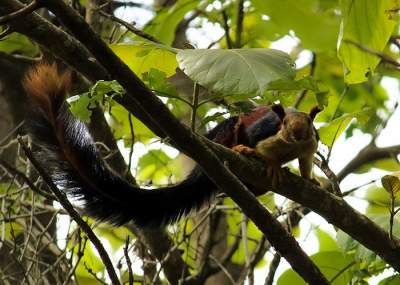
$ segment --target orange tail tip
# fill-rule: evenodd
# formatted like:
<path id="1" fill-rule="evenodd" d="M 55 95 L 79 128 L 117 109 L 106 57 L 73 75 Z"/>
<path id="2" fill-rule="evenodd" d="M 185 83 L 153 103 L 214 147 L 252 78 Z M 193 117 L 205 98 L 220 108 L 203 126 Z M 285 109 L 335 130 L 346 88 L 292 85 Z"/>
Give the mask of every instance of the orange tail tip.
<path id="1" fill-rule="evenodd" d="M 55 114 L 57 106 L 53 106 L 55 102 L 62 102 L 64 99 L 71 86 L 71 71 L 59 72 L 57 65 L 55 63 L 51 64 L 42 62 L 31 68 L 27 73 L 23 81 L 23 86 L 27 93 L 41 108 L 46 114 Z"/>

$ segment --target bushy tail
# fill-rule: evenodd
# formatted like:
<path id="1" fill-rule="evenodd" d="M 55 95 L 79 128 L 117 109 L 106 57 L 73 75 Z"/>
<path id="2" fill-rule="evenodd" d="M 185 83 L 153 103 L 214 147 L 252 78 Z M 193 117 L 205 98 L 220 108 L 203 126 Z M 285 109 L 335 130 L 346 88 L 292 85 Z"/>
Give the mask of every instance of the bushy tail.
<path id="1" fill-rule="evenodd" d="M 41 150 L 37 157 L 41 163 L 50 173 L 56 185 L 67 194 L 75 197 L 82 201 L 84 208 L 88 214 L 102 221 L 107 221 L 116 225 L 120 225 L 132 220 L 139 226 L 161 226 L 175 221 L 192 210 L 201 207 L 212 195 L 215 189 L 214 185 L 198 167 L 181 183 L 168 187 L 152 190 L 145 190 L 131 185 L 108 168 L 96 149 L 94 142 L 85 125 L 71 114 L 65 102 L 65 98 L 71 84 L 71 76 L 69 72 L 59 72 L 56 64 L 41 63 L 28 72 L 23 83 L 28 94 L 40 108 L 31 121 L 29 129 L 34 138 L 34 143 L 38 145 Z"/>

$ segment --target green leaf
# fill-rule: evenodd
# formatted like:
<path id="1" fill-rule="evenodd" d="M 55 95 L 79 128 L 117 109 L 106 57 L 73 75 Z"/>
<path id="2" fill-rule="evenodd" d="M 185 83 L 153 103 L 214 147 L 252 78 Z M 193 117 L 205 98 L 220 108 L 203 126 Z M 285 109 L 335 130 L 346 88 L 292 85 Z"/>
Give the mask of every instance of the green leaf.
<path id="1" fill-rule="evenodd" d="M 398 0 L 342 0 L 341 3 L 343 17 L 340 32 L 338 44 L 338 55 L 341 60 L 347 69 L 345 80 L 348 84 L 356 84 L 367 80 L 367 75 L 375 69 L 379 62 L 380 58 L 359 48 L 356 45 L 378 52 L 382 52 L 390 38 L 396 23 L 391 14 L 386 11 L 400 6 Z"/>
<path id="2" fill-rule="evenodd" d="M 187 13 L 192 10 L 198 7 L 200 1 L 196 0 L 179 0 L 171 7 L 165 8 L 157 12 L 157 15 L 148 23 L 144 29 L 145 32 L 150 34 L 166 45 L 171 45 L 175 37 L 175 32 L 178 25 L 182 20 Z"/>
<path id="3" fill-rule="evenodd" d="M 321 140 L 326 146 L 332 147 L 334 142 L 343 132 L 348 126 L 355 117 L 361 124 L 366 122 L 370 117 L 373 111 L 371 108 L 367 108 L 367 109 L 357 112 L 346 114 L 326 124 L 318 129 L 318 132 Z"/>
<path id="4" fill-rule="evenodd" d="M 168 180 L 172 173 L 171 169 L 169 167 L 169 163 L 171 162 L 171 158 L 162 150 L 150 150 L 147 154 L 143 155 L 139 160 L 138 165 L 138 171 L 137 180 L 142 181 L 151 181 L 152 183 L 159 184 L 168 182 Z"/>
<path id="5" fill-rule="evenodd" d="M 336 46 L 337 36 L 338 35 L 340 19 L 335 9 L 336 3 L 332 6 L 325 7 L 320 4 L 325 1 L 313 0 L 298 0 L 294 1 L 288 0 L 252 0 L 255 7 L 268 16 L 269 20 L 267 21 L 274 30 L 279 27 L 281 36 L 287 34 L 292 30 L 301 41 L 301 45 L 305 48 L 317 51 L 328 50 L 334 50 Z"/>
<path id="6" fill-rule="evenodd" d="M 146 82 L 148 87 L 153 90 L 157 92 L 161 96 L 170 97 L 174 98 L 177 97 L 176 90 L 175 86 L 168 82 L 167 79 L 165 72 L 161 71 L 157 69 L 151 68 L 149 72 L 144 74 L 143 77 L 143 81 Z"/>
<path id="7" fill-rule="evenodd" d="M 116 81 L 109 81 L 99 80 L 94 86 L 90 88 L 89 92 L 78 95 L 73 96 L 67 99 L 67 101 L 70 105 L 70 109 L 72 113 L 84 122 L 89 123 L 92 111 L 92 110 L 96 105 L 96 103 L 102 103 L 104 96 L 107 95 L 111 97 L 117 94 L 121 95 L 125 93 L 125 92 L 121 85 Z"/>
<path id="8" fill-rule="evenodd" d="M 151 68 L 157 69 L 165 73 L 167 77 L 168 77 L 174 74 L 177 67 L 178 66 L 175 53 L 171 49 L 159 44 L 155 44 L 140 42 L 137 42 L 129 44 L 114 44 L 110 46 L 113 51 L 123 60 L 137 76 L 142 78 L 143 74 L 150 72 Z"/>
<path id="9" fill-rule="evenodd" d="M 372 263 L 372 262 L 376 261 L 377 256 L 375 252 L 373 252 L 362 245 L 347 234 L 343 231 L 339 230 L 337 234 L 337 238 L 338 246 L 345 252 L 354 251 L 354 255 L 357 260 L 362 260 L 368 263 Z M 388 212 L 384 214 L 368 214 L 368 218 L 369 218 L 375 223 L 381 227 L 385 230 L 388 231 L 390 227 L 390 216 Z M 395 215 L 393 225 L 393 234 L 396 238 L 400 236 L 400 219 Z"/>
<path id="10" fill-rule="evenodd" d="M 12 53 L 16 53 L 34 57 L 38 52 L 38 48 L 25 36 L 21 34 L 13 32 L 4 39 L 0 39 L 0 51 L 12 54 Z"/>
<path id="11" fill-rule="evenodd" d="M 324 276 L 329 280 L 335 278 L 331 284 L 334 285 L 349 285 L 352 277 L 352 269 L 354 261 L 349 257 L 340 252 L 336 251 L 328 251 L 326 252 L 320 252 L 310 257 L 313 262 L 318 266 Z M 308 284 L 292 269 L 288 269 L 280 276 L 277 282 L 277 285 L 292 285 L 294 284 L 299 285 Z"/>
<path id="12" fill-rule="evenodd" d="M 83 93 L 85 94 L 76 95 L 68 98 L 67 101 L 69 103 L 70 107 L 70 111 L 78 118 L 82 121 L 89 124 L 92 111 L 90 108 L 92 100 L 89 96 L 89 93 Z"/>
<path id="13" fill-rule="evenodd" d="M 315 231 L 315 233 L 318 239 L 319 243 L 319 250 L 320 252 L 325 251 L 338 251 L 338 247 L 335 239 L 328 233 L 324 231 L 319 228 L 318 227 Z"/>
<path id="14" fill-rule="evenodd" d="M 383 176 L 381 179 L 382 184 L 385 190 L 396 198 L 397 198 L 398 195 L 400 191 L 400 183 L 399 179 L 400 175 L 400 172 L 396 172 L 398 173 L 391 173 L 393 174 Z"/>
<path id="15" fill-rule="evenodd" d="M 295 81 L 279 80 L 274 81 L 268 84 L 267 90 L 280 91 L 292 91 L 309 90 L 315 93 L 320 107 L 328 105 L 327 104 L 329 91 L 327 87 L 319 80 L 314 80 L 311 76 L 307 76 L 303 78 Z"/>
<path id="16" fill-rule="evenodd" d="M 277 80 L 282 80 L 290 81 L 294 79 L 295 75 L 294 63 L 286 53 L 272 49 L 263 49 L 238 49 L 222 50 L 212 49 L 182 50 L 178 52 L 177 57 L 180 67 L 191 79 L 208 88 L 220 94 L 231 94 L 239 95 L 246 94 L 250 95 L 259 94 L 263 94 L 271 82 Z"/>
<path id="17" fill-rule="evenodd" d="M 123 139 L 129 143 L 129 146 L 133 140 L 142 142 L 143 143 L 147 143 L 151 139 L 155 137 L 154 133 L 153 133 L 139 120 L 136 117 L 132 116 L 132 124 L 134 131 L 134 138 L 132 138 L 131 129 L 129 119 L 129 112 L 119 104 L 113 102 L 112 108 L 110 109 L 109 114 L 110 116 L 107 117 L 107 121 L 114 132 L 114 136 L 118 139 Z"/>

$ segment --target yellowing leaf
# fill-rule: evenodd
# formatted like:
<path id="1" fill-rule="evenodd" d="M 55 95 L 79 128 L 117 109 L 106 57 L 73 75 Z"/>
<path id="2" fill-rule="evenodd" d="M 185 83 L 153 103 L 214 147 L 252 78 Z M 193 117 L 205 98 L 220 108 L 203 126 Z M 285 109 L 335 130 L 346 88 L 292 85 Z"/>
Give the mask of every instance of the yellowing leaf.
<path id="1" fill-rule="evenodd" d="M 381 180 L 383 186 L 386 191 L 387 191 L 395 197 L 397 197 L 398 194 L 400 190 L 400 180 L 399 182 L 400 176 L 400 172 L 397 172 L 389 175 L 385 175 Z"/>
<path id="2" fill-rule="evenodd" d="M 142 43 L 123 44 L 113 45 L 110 46 L 113 51 L 127 64 L 136 75 L 142 78 L 142 74 L 149 72 L 151 68 L 157 69 L 165 73 L 167 77 L 174 75 L 177 67 L 178 66 L 175 55 L 172 50 L 167 48 L 160 45 L 151 44 L 142 42 Z"/>

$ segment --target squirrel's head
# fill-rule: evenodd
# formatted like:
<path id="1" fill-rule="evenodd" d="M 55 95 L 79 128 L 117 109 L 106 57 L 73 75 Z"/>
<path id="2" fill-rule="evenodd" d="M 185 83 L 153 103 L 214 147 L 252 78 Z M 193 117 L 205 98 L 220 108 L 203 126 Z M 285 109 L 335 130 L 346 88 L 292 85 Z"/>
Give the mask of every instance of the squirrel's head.
<path id="1" fill-rule="evenodd" d="M 313 125 L 313 121 L 317 113 L 321 111 L 319 108 L 315 107 L 311 109 L 309 114 L 303 112 L 293 111 L 285 112 L 285 114 L 282 118 L 281 132 L 285 140 L 292 142 L 297 142 L 306 141 L 310 139 L 315 136 L 315 130 Z"/>

